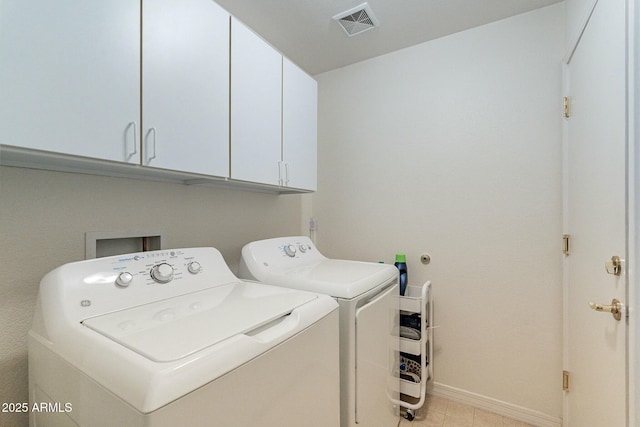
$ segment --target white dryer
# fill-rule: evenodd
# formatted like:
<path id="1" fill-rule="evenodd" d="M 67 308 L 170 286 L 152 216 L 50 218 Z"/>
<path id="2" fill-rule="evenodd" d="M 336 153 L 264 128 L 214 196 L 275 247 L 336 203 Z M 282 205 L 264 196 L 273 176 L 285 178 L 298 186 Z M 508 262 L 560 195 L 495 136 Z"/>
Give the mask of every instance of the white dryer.
<path id="1" fill-rule="evenodd" d="M 398 271 L 394 266 L 376 263 L 330 259 L 322 255 L 308 237 L 297 236 L 255 241 L 244 246 L 238 275 L 248 280 L 256 280 L 264 283 L 329 295 L 337 300 L 340 308 L 341 427 L 352 427 L 357 426 L 394 427 L 398 424 L 399 409 L 392 403 L 399 398 L 399 380 L 396 373 L 398 364 L 396 351 L 399 347 L 398 328 L 399 304 Z"/>
<path id="2" fill-rule="evenodd" d="M 339 426 L 338 304 L 325 295 L 241 281 L 229 270 L 220 253 L 215 248 L 192 248 L 137 253 L 66 264 L 52 271 L 42 279 L 32 328 L 29 333 L 29 389 L 32 426 L 253 426 Z"/>

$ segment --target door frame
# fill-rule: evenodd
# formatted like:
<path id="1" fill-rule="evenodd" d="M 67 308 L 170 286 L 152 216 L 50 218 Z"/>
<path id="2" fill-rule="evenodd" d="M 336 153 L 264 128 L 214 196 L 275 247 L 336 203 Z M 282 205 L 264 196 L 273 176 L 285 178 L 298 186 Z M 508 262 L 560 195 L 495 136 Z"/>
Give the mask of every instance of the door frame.
<path id="1" fill-rule="evenodd" d="M 625 164 L 626 204 L 625 208 L 626 222 L 626 249 L 625 272 L 627 325 L 626 345 L 627 351 L 626 360 L 627 382 L 626 386 L 627 410 L 627 426 L 640 425 L 640 393 L 635 389 L 640 382 L 640 361 L 637 357 L 640 353 L 639 320 L 635 313 L 640 313 L 640 300 L 638 294 L 640 275 L 636 274 L 635 269 L 640 263 L 640 217 L 640 122 L 640 79 L 640 4 L 640 0 L 626 0 L 626 77 L 626 127 L 625 138 L 626 149 Z M 586 0 L 579 27 L 575 34 L 569 35 L 566 53 L 562 63 L 563 81 L 562 96 L 570 96 L 569 64 L 599 0 Z M 568 299 L 569 293 L 567 259 L 565 254 L 563 262 L 563 368 L 568 369 Z M 563 195 L 567 195 L 568 185 L 568 122 L 565 118 L 562 127 L 563 137 L 562 183 Z M 563 393 L 563 426 L 567 426 L 569 421 L 567 392 Z M 568 230 L 568 204 L 566 196 L 563 196 L 563 230 Z"/>
<path id="2" fill-rule="evenodd" d="M 629 352 L 628 359 L 628 373 L 629 425 L 640 425 L 640 394 L 637 389 L 640 382 L 640 370 L 638 366 L 640 351 L 640 340 L 638 336 L 640 329 L 639 320 L 637 315 L 640 311 L 640 299 L 638 293 L 640 282 L 640 276 L 635 272 L 640 263 L 640 119 L 640 60 L 640 0 L 627 0 L 627 47 L 627 170 L 627 191 L 628 199 L 627 204 L 628 262 L 626 270 L 628 283 L 627 292 L 629 312 L 628 343 Z"/>

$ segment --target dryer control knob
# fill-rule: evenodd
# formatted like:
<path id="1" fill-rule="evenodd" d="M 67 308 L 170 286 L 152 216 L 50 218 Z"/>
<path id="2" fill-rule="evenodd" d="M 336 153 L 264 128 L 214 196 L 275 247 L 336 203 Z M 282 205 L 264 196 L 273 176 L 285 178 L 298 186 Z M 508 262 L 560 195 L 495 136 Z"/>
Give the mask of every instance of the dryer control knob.
<path id="1" fill-rule="evenodd" d="M 119 287 L 125 288 L 129 286 L 132 282 L 133 280 L 133 276 L 131 273 L 127 272 L 121 272 L 117 277 L 115 281 L 115 284 Z"/>
<path id="2" fill-rule="evenodd" d="M 159 283 L 168 283 L 173 279 L 174 271 L 172 266 L 166 263 L 162 263 L 152 267 L 150 274 L 153 280 Z"/>
<path id="3" fill-rule="evenodd" d="M 284 250 L 287 256 L 288 255 L 290 257 L 294 257 L 296 253 L 296 248 L 294 245 L 290 244 L 286 245 L 285 244 Z"/>
<path id="4" fill-rule="evenodd" d="M 202 268 L 200 263 L 196 261 L 191 261 L 187 266 L 188 271 L 193 274 L 197 274 L 201 271 L 201 267 Z"/>

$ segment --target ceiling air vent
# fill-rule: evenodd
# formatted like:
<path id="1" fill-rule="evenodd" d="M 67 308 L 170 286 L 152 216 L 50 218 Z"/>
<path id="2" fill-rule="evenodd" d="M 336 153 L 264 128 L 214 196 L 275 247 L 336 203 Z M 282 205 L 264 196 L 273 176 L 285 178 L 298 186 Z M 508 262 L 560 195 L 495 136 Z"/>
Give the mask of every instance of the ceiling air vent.
<path id="1" fill-rule="evenodd" d="M 367 2 L 349 10 L 333 16 L 333 17 L 348 35 L 350 37 L 368 30 L 379 26 L 379 22 L 375 17 Z"/>

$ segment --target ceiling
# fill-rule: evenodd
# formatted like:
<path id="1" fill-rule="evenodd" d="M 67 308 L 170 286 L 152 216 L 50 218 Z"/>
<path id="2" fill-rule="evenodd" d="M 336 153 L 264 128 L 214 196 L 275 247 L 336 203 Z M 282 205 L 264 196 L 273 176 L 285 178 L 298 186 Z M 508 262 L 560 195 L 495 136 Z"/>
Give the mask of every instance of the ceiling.
<path id="1" fill-rule="evenodd" d="M 259 34 L 282 53 L 309 73 L 314 75 L 427 41 L 556 3 L 562 0 L 367 0 L 381 26 L 350 38 L 331 17 L 361 4 L 366 0 L 215 0 L 224 8 Z"/>

